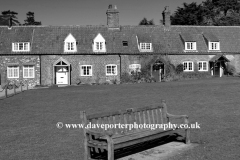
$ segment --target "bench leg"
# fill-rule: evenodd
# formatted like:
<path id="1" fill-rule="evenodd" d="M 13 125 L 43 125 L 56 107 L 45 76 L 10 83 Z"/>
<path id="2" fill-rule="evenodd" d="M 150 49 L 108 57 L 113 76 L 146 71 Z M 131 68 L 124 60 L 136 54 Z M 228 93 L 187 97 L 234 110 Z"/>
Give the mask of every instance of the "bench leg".
<path id="1" fill-rule="evenodd" d="M 108 137 L 107 139 L 108 147 L 108 160 L 114 160 L 114 147 L 113 143 L 112 138 Z"/>
<path id="2" fill-rule="evenodd" d="M 86 138 L 84 141 L 84 160 L 88 160 L 91 156 L 90 154 L 91 150 L 90 152 L 90 147 L 88 147 Z"/>
<path id="3" fill-rule="evenodd" d="M 186 138 L 185 143 L 188 144 L 190 143 L 190 130 L 188 129 L 185 130 Z"/>

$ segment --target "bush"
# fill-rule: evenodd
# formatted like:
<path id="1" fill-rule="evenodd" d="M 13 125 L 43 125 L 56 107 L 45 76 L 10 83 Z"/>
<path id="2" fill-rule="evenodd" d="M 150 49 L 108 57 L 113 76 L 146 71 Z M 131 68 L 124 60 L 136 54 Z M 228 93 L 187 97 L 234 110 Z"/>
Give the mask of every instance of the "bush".
<path id="1" fill-rule="evenodd" d="M 234 66 L 230 64 L 228 64 L 226 68 L 226 71 L 228 75 L 235 75 L 236 74 L 236 70 Z"/>
<path id="2" fill-rule="evenodd" d="M 176 73 L 179 74 L 183 72 L 183 64 L 178 64 L 176 67 Z"/>

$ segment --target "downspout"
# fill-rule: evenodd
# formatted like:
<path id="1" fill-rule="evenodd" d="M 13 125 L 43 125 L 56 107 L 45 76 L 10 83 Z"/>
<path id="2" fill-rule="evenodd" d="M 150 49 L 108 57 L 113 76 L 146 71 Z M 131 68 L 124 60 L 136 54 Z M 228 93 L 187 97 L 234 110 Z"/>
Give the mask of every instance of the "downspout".
<path id="1" fill-rule="evenodd" d="M 121 78 L 122 70 L 122 64 L 121 55 L 119 53 L 120 65 L 120 77 L 119 75 L 120 79 L 120 83 L 121 82 Z"/>

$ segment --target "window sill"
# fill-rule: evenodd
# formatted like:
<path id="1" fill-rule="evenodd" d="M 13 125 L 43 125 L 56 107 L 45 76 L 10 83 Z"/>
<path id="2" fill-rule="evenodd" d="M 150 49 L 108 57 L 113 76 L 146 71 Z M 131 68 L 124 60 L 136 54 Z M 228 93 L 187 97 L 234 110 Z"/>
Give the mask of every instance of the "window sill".
<path id="1" fill-rule="evenodd" d="M 184 50 L 184 52 L 199 52 L 196 50 Z"/>
<path id="2" fill-rule="evenodd" d="M 153 50 L 145 50 L 139 49 L 140 52 L 153 52 Z"/>
<path id="3" fill-rule="evenodd" d="M 221 52 L 221 50 L 208 50 L 208 52 Z"/>
<path id="4" fill-rule="evenodd" d="M 106 52 L 106 50 L 93 50 L 93 52 Z"/>
<path id="5" fill-rule="evenodd" d="M 92 77 L 92 75 L 79 75 L 82 77 Z"/>

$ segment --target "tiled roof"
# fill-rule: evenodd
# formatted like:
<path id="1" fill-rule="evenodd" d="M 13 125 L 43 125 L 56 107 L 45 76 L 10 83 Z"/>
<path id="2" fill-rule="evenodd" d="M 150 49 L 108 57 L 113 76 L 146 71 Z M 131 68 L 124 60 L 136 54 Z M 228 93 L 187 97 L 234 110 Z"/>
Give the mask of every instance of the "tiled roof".
<path id="1" fill-rule="evenodd" d="M 240 27 L 236 26 L 223 26 L 225 27 L 217 26 L 171 26 L 170 31 L 164 30 L 164 26 L 120 26 L 120 29 L 110 29 L 106 26 L 14 26 L 10 29 L 2 26 L 0 29 L 0 54 L 74 54 L 208 54 L 208 45 L 207 41 L 220 41 L 220 48 L 221 52 L 211 52 L 211 54 L 234 53 L 240 53 Z M 97 35 L 99 32 L 106 39 L 106 53 L 94 53 L 92 49 L 93 40 Z M 73 35 L 78 43 L 77 44 L 77 53 L 64 53 L 64 40 L 70 33 Z M 31 52 L 12 52 L 12 42 L 31 42 Z M 147 42 L 152 43 L 153 51 L 152 53 L 144 53 L 140 52 L 139 53 L 137 39 L 139 43 L 141 42 Z M 197 52 L 184 52 L 184 41 L 197 41 Z M 122 41 L 128 41 L 128 46 L 123 46 Z"/>

